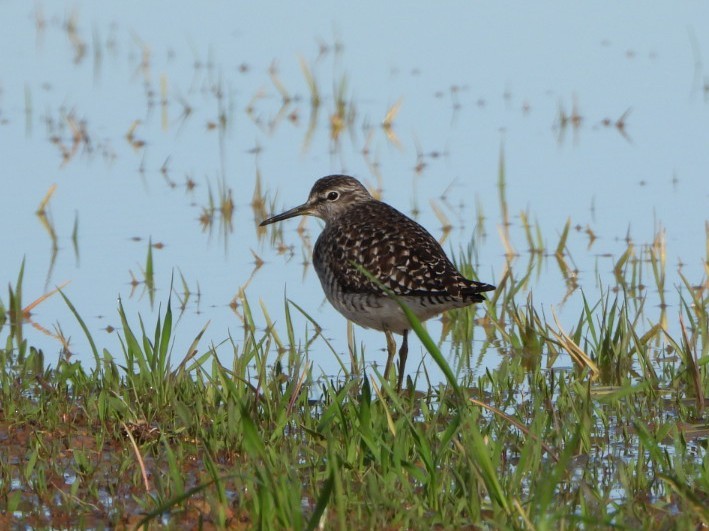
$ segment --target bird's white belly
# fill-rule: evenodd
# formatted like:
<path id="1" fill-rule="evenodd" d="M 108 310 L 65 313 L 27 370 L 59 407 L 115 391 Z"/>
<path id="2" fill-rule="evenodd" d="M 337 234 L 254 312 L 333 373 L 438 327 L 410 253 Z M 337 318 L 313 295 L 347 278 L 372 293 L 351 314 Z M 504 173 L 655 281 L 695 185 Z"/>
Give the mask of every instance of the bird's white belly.
<path id="1" fill-rule="evenodd" d="M 351 321 L 365 328 L 371 328 L 382 331 L 388 330 L 400 334 L 407 330 L 411 329 L 411 325 L 397 302 L 390 298 L 361 294 L 339 294 L 333 297 L 328 296 L 329 302 L 343 315 Z M 444 307 L 438 304 L 430 304 L 424 305 L 419 298 L 411 297 L 402 297 L 401 300 L 410 308 L 420 321 L 424 321 L 444 311 L 451 306 Z"/>

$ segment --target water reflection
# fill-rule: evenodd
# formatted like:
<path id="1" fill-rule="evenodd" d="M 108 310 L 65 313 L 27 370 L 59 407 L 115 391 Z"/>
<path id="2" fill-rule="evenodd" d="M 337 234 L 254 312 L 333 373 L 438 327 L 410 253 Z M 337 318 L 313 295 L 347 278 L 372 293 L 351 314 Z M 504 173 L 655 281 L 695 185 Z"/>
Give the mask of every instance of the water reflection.
<path id="1" fill-rule="evenodd" d="M 211 46 L 222 30 L 200 35 L 187 46 L 157 32 L 126 28 L 124 19 L 103 19 L 83 6 L 63 14 L 38 5 L 31 11 L 36 40 L 16 39 L 28 62 L 17 69 L 23 90 L 6 93 L 0 117 L 6 131 L 24 125 L 24 135 L 13 132 L 9 153 L 31 151 L 36 179 L 19 180 L 35 201 L 46 194 L 37 212 L 39 228 L 23 224 L 28 236 L 7 244 L 17 251 L 4 262 L 3 278 L 14 279 L 22 255 L 30 256 L 31 278 L 43 277 L 42 286 L 29 286 L 35 298 L 71 278 L 70 296 L 90 315 L 112 315 L 117 291 L 134 301 L 136 311 L 148 311 L 172 293 L 179 299 L 185 327 L 199 330 L 206 312 L 220 324 L 211 328 L 218 343 L 231 325 L 242 297 L 258 297 L 275 314 L 284 288 L 346 347 L 345 324 L 327 314 L 309 266 L 317 222 L 304 220 L 294 228 L 260 229 L 257 223 L 303 194 L 317 177 L 337 170 L 357 174 L 371 191 L 429 227 L 460 264 L 481 267 L 508 290 L 503 300 L 519 300 L 531 294 L 542 308 L 556 311 L 568 330 L 584 309 L 583 299 L 608 287 L 645 311 L 657 306 L 659 322 L 679 332 L 677 319 L 666 312 L 679 304 L 673 286 L 688 284 L 702 291 L 707 281 L 695 256 L 705 254 L 697 226 L 703 224 L 703 185 L 687 167 L 706 167 L 701 149 L 674 159 L 669 146 L 662 161 L 653 146 L 668 140 L 647 123 L 666 123 L 650 114 L 644 95 L 684 102 L 673 107 L 685 134 L 697 112 L 674 87 L 623 79 L 612 92 L 601 74 L 595 84 L 580 71 L 566 70 L 564 79 L 579 79 L 575 87 L 557 79 L 558 86 L 537 87 L 535 78 L 508 74 L 526 70 L 523 63 L 509 71 L 501 61 L 489 63 L 485 80 L 462 59 L 460 46 L 439 49 L 436 62 L 397 53 L 396 65 L 380 58 L 382 47 L 347 46 L 351 33 L 268 55 L 259 55 L 246 46 L 222 59 L 229 46 Z M 649 44 L 639 41 L 625 48 L 601 36 L 593 49 L 604 58 L 604 66 L 592 64 L 583 68 L 643 69 L 643 76 L 655 76 L 671 43 Z M 669 204 L 683 216 L 650 215 L 648 205 Z M 33 206 L 19 200 L 5 219 L 21 219 Z M 460 316 L 438 322 L 441 340 L 457 336 L 448 329 Z M 696 58 L 707 43 L 692 32 L 691 48 Z M 8 158 L 9 170 L 21 174 L 23 157 Z M 67 336 L 81 337 L 74 323 L 61 321 Z M 694 66 L 693 92 L 701 90 L 701 73 Z M 122 242 L 134 235 L 147 245 L 123 246 Z M 457 67 L 435 76 L 447 58 Z M 57 305 L 46 310 L 60 316 L 66 310 Z M 674 165 L 669 177 L 655 168 Z M 93 322 L 94 330 L 111 328 L 103 322 Z"/>

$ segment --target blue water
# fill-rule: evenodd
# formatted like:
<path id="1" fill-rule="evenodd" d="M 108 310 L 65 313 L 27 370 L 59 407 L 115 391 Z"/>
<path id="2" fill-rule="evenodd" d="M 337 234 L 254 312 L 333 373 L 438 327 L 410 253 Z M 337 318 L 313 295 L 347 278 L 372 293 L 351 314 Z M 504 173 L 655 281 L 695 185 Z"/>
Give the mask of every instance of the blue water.
<path id="1" fill-rule="evenodd" d="M 454 225 L 443 246 L 455 254 L 469 246 L 481 205 L 486 236 L 477 247 L 480 279 L 496 284 L 508 265 L 499 231 L 503 221 L 498 183 L 501 151 L 504 157 L 511 243 L 520 256 L 511 266 L 523 272 L 529 259 L 518 215 L 523 211 L 540 227 L 548 253 L 553 253 L 566 221 L 572 221 L 569 249 L 587 298 L 597 300 L 600 286 L 613 287 L 612 267 L 632 237 L 638 254 L 664 229 L 667 256 L 668 326 L 677 330 L 677 265 L 693 284 L 705 282 L 707 202 L 709 195 L 709 76 L 704 63 L 709 54 L 709 37 L 699 21 L 709 20 L 707 3 L 581 5 L 454 2 L 416 7 L 404 2 L 295 4 L 230 2 L 202 4 L 84 2 L 33 4 L 15 0 L 0 7 L 0 81 L 0 150 L 2 191 L 0 281 L 14 284 L 23 258 L 27 261 L 22 297 L 26 305 L 61 283 L 101 346 L 119 354 L 118 341 L 105 327 L 118 327 L 117 301 L 120 296 L 130 317 L 153 323 L 160 302 L 166 303 L 173 273 L 181 291 L 181 274 L 194 293 L 178 324 L 173 356 L 181 359 L 195 334 L 209 321 L 202 347 L 241 335 L 240 307 L 234 312 L 228 305 L 243 286 L 259 323 L 265 327 L 259 300 L 281 328 L 285 295 L 318 319 L 337 352 L 347 352 L 346 323 L 325 301 L 313 270 L 301 264 L 309 257 L 293 219 L 282 226 L 285 244 L 293 247 L 292 258 L 276 253 L 268 236 L 258 240 L 251 202 L 257 178 L 278 211 L 303 202 L 315 178 L 331 173 L 349 172 L 382 192 L 382 198 L 406 213 L 418 212 L 418 220 L 439 238 L 443 234 L 431 200 Z M 536 305 L 550 318 L 553 307 L 567 330 L 579 319 L 581 292 L 569 296 L 555 259 L 545 260 L 530 288 Z M 35 308 L 32 320 L 49 333 L 61 326 L 77 359 L 92 363 L 87 341 L 64 303 L 56 295 Z M 221 185 L 231 189 L 236 209 L 230 230 L 204 230 L 198 219 Z M 154 305 L 141 285 L 133 293 L 130 273 L 141 279 L 150 239 L 165 246 L 153 251 L 157 292 Z M 343 93 L 353 120 L 336 141 L 330 136 L 337 92 Z M 43 347 L 50 363 L 59 355 L 60 343 L 35 327 L 24 330 L 31 344 Z M 380 333 L 356 330 L 369 360 L 383 360 L 384 339 Z M 34 212 L 52 185 L 57 185 L 46 209 L 59 245 L 53 262 L 51 237 Z M 339 370 L 324 344 L 315 342 L 310 355 L 317 369 L 331 375 Z M 311 94 L 301 64 L 313 72 L 322 101 L 311 130 Z M 390 109 L 399 104 L 390 138 L 380 125 Z M 321 224 L 311 218 L 305 224 L 312 244 Z M 657 319 L 656 296 L 649 292 L 648 318 Z M 295 315 L 296 332 L 306 337 L 307 320 Z M 575 112 L 581 118 L 577 126 L 561 122 Z M 410 368 L 421 346 L 412 340 Z M 254 273 L 254 253 L 267 263 Z M 72 151 L 77 130 L 88 134 Z M 589 250 L 586 227 L 598 237 Z M 434 338 L 441 334 L 435 320 L 428 325 Z M 623 131 L 612 125 L 627 112 Z M 221 132 L 217 126 L 222 112 L 228 126 Z M 76 223 L 78 254 L 71 241 Z M 230 364 L 231 349 L 219 353 Z M 279 84 L 291 98 L 285 105 Z"/>

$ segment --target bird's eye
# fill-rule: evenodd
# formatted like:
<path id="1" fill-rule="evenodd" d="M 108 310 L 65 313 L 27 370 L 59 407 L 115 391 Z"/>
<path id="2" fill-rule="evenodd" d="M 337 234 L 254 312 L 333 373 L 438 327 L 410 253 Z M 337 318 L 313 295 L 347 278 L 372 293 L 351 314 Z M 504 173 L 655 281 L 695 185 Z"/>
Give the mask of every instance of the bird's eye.
<path id="1" fill-rule="evenodd" d="M 339 192 L 335 191 L 332 191 L 327 194 L 327 200 L 332 201 L 336 201 L 339 197 L 340 196 Z"/>

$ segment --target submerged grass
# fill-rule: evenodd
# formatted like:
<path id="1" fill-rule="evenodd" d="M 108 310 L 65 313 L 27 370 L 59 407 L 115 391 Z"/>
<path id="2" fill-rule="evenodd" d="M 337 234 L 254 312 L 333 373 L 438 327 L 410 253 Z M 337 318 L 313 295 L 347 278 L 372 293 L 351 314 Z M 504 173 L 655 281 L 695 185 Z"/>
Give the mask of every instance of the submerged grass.
<path id="1" fill-rule="evenodd" d="M 322 334 L 317 322 L 294 301 L 285 300 L 281 326 L 263 303 L 252 307 L 242 287 L 232 303 L 243 323 L 243 335 L 218 346 L 201 346 L 205 326 L 188 346 L 175 344 L 171 298 L 151 326 L 118 305 L 120 353 L 98 346 L 79 311 L 60 288 L 59 292 L 87 338 L 95 364 L 89 369 L 63 354 L 53 368 L 46 363 L 43 352 L 29 345 L 23 333 L 36 303 L 22 304 L 24 261 L 5 305 L 0 298 L 0 488 L 0 527 L 184 527 L 304 529 L 327 528 L 567 528 L 592 527 L 699 528 L 709 522 L 709 424 L 705 399 L 709 391 L 709 285 L 706 278 L 694 284 L 680 273 L 675 295 L 668 291 L 663 231 L 646 247 L 631 243 L 612 266 L 615 286 L 603 286 L 599 275 L 596 299 L 579 289 L 573 256 L 571 222 L 567 220 L 555 245 L 548 245 L 525 213 L 520 217 L 530 256 L 526 267 L 519 268 L 509 228 L 503 151 L 498 182 L 504 223 L 500 229 L 507 262 L 482 308 L 453 311 L 445 316 L 442 337 L 453 352 L 445 353 L 409 311 L 412 328 L 426 351 L 428 368 L 410 377 L 401 395 L 367 363 L 350 330 L 347 354 L 339 354 Z M 550 256 L 566 286 L 565 301 L 574 296 L 581 301 L 578 317 L 562 327 L 553 309 L 548 317 L 529 289 Z M 209 214 L 231 223 L 231 191 L 220 186 L 217 200 L 209 191 Z M 482 229 L 455 262 L 461 272 L 473 279 Z M 315 375 L 309 358 L 334 355 L 342 368 L 337 379 Z M 142 276 L 152 302 L 156 288 L 151 240 Z M 660 314 L 649 316 L 645 282 L 653 282 Z M 256 214 L 270 200 L 257 185 L 252 206 Z M 338 113 L 347 108 L 344 79 L 338 92 Z M 494 368 L 481 365 L 489 351 L 500 360 Z M 180 312 L 191 293 L 183 276 Z M 445 379 L 434 382 L 427 369 L 436 366 Z M 306 323 L 304 335 L 296 332 L 295 318 Z M 677 315 L 668 316 L 672 296 Z"/>
<path id="2" fill-rule="evenodd" d="M 206 324 L 189 345 L 175 344 L 175 318 L 169 298 L 153 324 L 127 313 L 119 302 L 120 350 L 112 352 L 97 343 L 76 306 L 59 290 L 86 337 L 95 363 L 89 369 L 62 353 L 53 367 L 25 336 L 34 303 L 23 304 L 24 261 L 0 308 L 0 528 L 169 527 L 327 529 L 466 528 L 705 528 L 709 523 L 709 426 L 706 403 L 709 384 L 709 223 L 704 278 L 696 284 L 682 276 L 675 293 L 669 285 L 664 231 L 660 228 L 650 245 L 635 246 L 628 235 L 626 249 L 612 262 L 613 286 L 598 285 L 598 296 L 580 292 L 571 219 L 564 224 L 556 244 L 544 241 L 541 225 L 527 211 L 518 214 L 529 255 L 525 268 L 513 263 L 525 254 L 512 234 L 516 219 L 508 204 L 504 148 L 500 148 L 498 176 L 500 237 L 507 261 L 483 310 L 460 310 L 443 317 L 447 352 L 415 321 L 412 326 L 427 352 L 427 364 L 445 375 L 443 382 L 433 381 L 425 366 L 400 395 L 365 360 L 351 333 L 346 355 L 337 352 L 297 301 L 285 301 L 283 325 L 269 316 L 275 309 L 249 303 L 241 287 L 237 298 L 244 334 L 217 346 L 201 346 Z M 259 89 L 245 109 L 247 117 L 269 137 L 286 120 L 295 124 L 310 110 L 301 149 L 313 151 L 321 115 L 325 116 L 327 153 L 335 154 L 351 138 L 382 188 L 381 171 L 375 136 L 382 133 L 388 145 L 404 149 L 395 126 L 402 98 L 388 107 L 377 130 L 361 112 L 349 77 L 337 70 L 327 90 L 317 56 L 315 61 L 299 61 L 310 105 L 298 106 L 300 96 L 281 81 L 275 63 L 268 74 L 280 98 L 268 98 Z M 212 104 L 206 129 L 218 131 L 220 166 L 216 183 L 208 179 L 198 222 L 211 237 L 216 229 L 226 248 L 237 206 L 226 180 L 226 135 L 237 123 L 229 82 L 207 65 L 204 83 Z M 567 288 L 563 302 L 576 295 L 582 302 L 577 318 L 564 326 L 533 300 L 531 286 L 550 256 Z M 109 163 L 117 154 L 88 133 L 84 121 L 62 107 L 54 122 L 70 127 L 69 135 L 48 119 L 49 136 L 65 165 L 96 146 Z M 135 38 L 147 93 L 160 91 L 162 130 L 168 130 L 168 102 L 183 110 L 176 124 L 199 120 L 196 106 L 169 90 L 167 73 L 160 76 L 160 88 L 152 86 L 150 46 Z M 486 234 L 483 202 L 477 197 L 475 239 L 458 260 L 458 268 L 470 279 L 477 268 L 477 244 Z M 52 187 L 36 212 L 52 243 L 48 283 L 58 251 L 57 235 L 49 209 Z M 63 26 L 79 64 L 88 49 L 74 12 Z M 570 112 L 560 106 L 556 128 L 560 140 L 583 123 L 575 101 Z M 264 219 L 277 201 L 257 181 L 251 205 L 255 219 Z M 336 379 L 315 375 L 309 358 L 335 355 L 342 370 Z M 151 240 L 140 279 L 153 306 L 157 285 Z M 136 136 L 141 122 L 135 120 L 124 137 L 138 154 L 151 143 Z M 280 254 L 294 255 L 279 227 L 269 233 Z M 647 316 L 647 283 L 659 299 L 660 316 Z M 26 87 L 27 132 L 32 129 L 33 97 Z M 193 292 L 182 275 L 183 292 L 178 302 L 182 312 Z M 78 260 L 78 213 L 70 237 Z M 485 368 L 481 360 L 492 351 L 500 363 Z M 417 174 L 425 169 L 424 149 L 418 146 Z M 295 331 L 295 315 L 307 321 L 304 335 Z M 310 243 L 300 230 L 304 259 L 311 255 Z M 623 136 L 627 111 L 613 124 Z M 171 189 L 168 158 L 160 171 Z M 445 230 L 452 223 L 432 205 Z M 189 175 L 184 186 L 192 194 L 196 184 Z M 259 143 L 249 151 L 256 157 L 263 148 Z M 596 236 L 588 226 L 589 250 Z M 342 46 L 334 43 L 335 66 Z M 362 120 L 364 139 L 355 138 Z M 37 27 L 46 25 L 39 9 Z M 100 63 L 101 45 L 93 47 Z M 676 313 L 668 314 L 674 296 Z"/>
<path id="3" fill-rule="evenodd" d="M 698 528 L 709 522 L 709 424 L 705 399 L 709 391 L 709 285 L 706 278 L 694 284 L 681 273 L 674 295 L 668 288 L 663 234 L 661 229 L 650 246 L 636 246 L 628 239 L 626 249 L 612 265 L 615 286 L 603 286 L 599 276 L 595 298 L 579 289 L 573 256 L 571 222 L 566 221 L 555 246 L 543 242 L 541 228 L 520 217 L 530 253 L 526 267 L 516 268 L 505 196 L 504 160 L 501 154 L 499 186 L 504 222 L 501 231 L 507 262 L 482 308 L 453 311 L 444 317 L 442 339 L 438 344 L 410 314 L 413 329 L 427 353 L 427 367 L 410 377 L 401 395 L 368 364 L 350 332 L 347 354 L 339 354 L 321 333 L 319 325 L 296 301 L 285 301 L 281 326 L 263 303 L 252 307 L 242 287 L 232 303 L 243 323 L 243 335 L 217 347 L 200 345 L 206 325 L 188 346 L 175 344 L 172 301 L 168 299 L 153 325 L 127 313 L 119 300 L 120 352 L 111 352 L 97 344 L 76 306 L 58 289 L 86 337 L 95 363 L 90 369 L 62 354 L 53 368 L 23 334 L 37 302 L 22 304 L 24 263 L 8 292 L 7 307 L 0 298 L 0 492 L 0 526 L 51 527 L 183 527 L 308 529 L 323 528 L 563 528 L 596 527 Z M 563 327 L 553 309 L 548 317 L 529 289 L 548 258 L 557 265 L 566 289 L 564 302 L 573 296 L 581 301 L 577 317 Z M 309 358 L 324 355 L 334 355 L 342 368 L 336 379 L 315 375 Z M 463 274 L 473 279 L 481 230 L 455 262 Z M 220 187 L 218 201 L 209 194 L 210 210 L 228 222 L 233 207 L 229 190 Z M 152 303 L 156 289 L 151 241 L 142 275 Z M 271 200 L 257 187 L 252 205 L 256 212 Z M 659 299 L 659 316 L 647 312 L 649 290 Z M 500 362 L 494 368 L 481 365 L 484 357 L 492 351 Z M 183 276 L 180 312 L 191 293 Z M 445 379 L 433 381 L 428 370 L 435 365 Z M 297 333 L 294 322 L 305 320 L 305 334 Z"/>
<path id="4" fill-rule="evenodd" d="M 641 324 L 643 305 L 630 302 L 624 291 L 604 293 L 599 301 L 585 301 L 576 326 L 567 333 L 538 312 L 530 296 L 522 306 L 513 303 L 518 281 L 510 275 L 488 303 L 485 320 L 468 311 L 453 312 L 448 328 L 454 342 L 470 343 L 482 324 L 481 349 L 498 349 L 503 360 L 497 368 L 474 371 L 459 363 L 454 366 L 415 319 L 412 327 L 447 380 L 423 389 L 421 380 L 400 394 L 364 364 L 341 361 L 345 379 L 334 381 L 316 378 L 309 362 L 311 352 L 324 349 L 336 355 L 308 314 L 289 300 L 285 304 L 284 330 L 259 330 L 246 297 L 242 295 L 243 337 L 230 340 L 232 366 L 224 366 L 214 347 L 200 349 L 201 330 L 185 351 L 173 344 L 173 318 L 170 300 L 152 328 L 130 318 L 119 303 L 121 356 L 99 349 L 75 306 L 61 293 L 88 338 L 96 363 L 90 371 L 62 356 L 54 368 L 22 337 L 22 267 L 7 307 L 0 305 L 0 332 L 6 339 L 0 354 L 0 438 L 4 443 L 0 462 L 0 521 L 35 527 L 159 526 L 178 527 L 189 523 L 226 528 L 412 528 L 489 526 L 497 528 L 654 527 L 696 528 L 707 522 L 709 498 L 708 424 L 703 400 L 709 390 L 707 371 L 707 294 L 687 283 L 679 288 L 681 337 L 671 337 L 661 326 Z M 308 318 L 308 337 L 303 342 L 294 331 L 292 311 Z M 571 369 L 559 369 L 556 361 L 576 348 L 579 357 Z M 354 342 L 350 343 L 350 361 L 362 358 Z"/>

